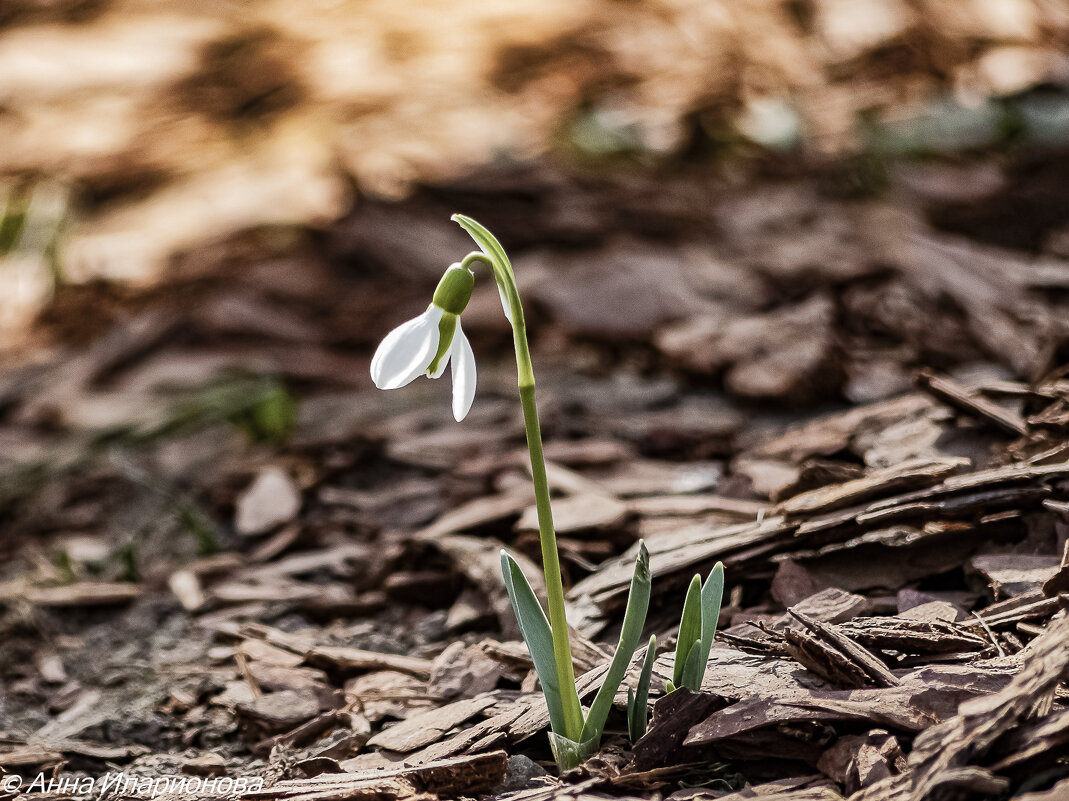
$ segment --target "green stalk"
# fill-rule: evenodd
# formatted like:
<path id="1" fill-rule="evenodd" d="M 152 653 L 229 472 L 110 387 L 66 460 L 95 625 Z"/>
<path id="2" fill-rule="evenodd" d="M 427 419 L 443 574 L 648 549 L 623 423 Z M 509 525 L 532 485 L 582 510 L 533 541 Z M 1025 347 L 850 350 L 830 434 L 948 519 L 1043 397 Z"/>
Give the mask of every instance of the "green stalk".
<path id="1" fill-rule="evenodd" d="M 554 653 L 567 730 L 562 734 L 578 742 L 583 728 L 583 718 L 579 699 L 575 687 L 575 679 L 567 627 L 563 587 L 555 531 L 553 526 L 549 492 L 533 383 L 519 386 L 531 464 L 539 526 L 539 533 L 547 595 L 548 613 L 553 637 Z"/>
<path id="2" fill-rule="evenodd" d="M 550 495 L 535 397 L 535 382 L 522 305 L 511 264 L 501 245 L 492 234 L 475 221 L 462 215 L 454 215 L 453 219 L 468 231 L 485 252 L 470 253 L 461 264 L 469 269 L 474 262 L 481 261 L 489 266 L 498 285 L 503 289 L 511 310 L 519 389 L 534 484 L 549 618 L 553 643 L 554 657 L 565 721 L 565 731 L 559 733 L 578 743 L 584 726 L 582 709 L 575 687 L 575 680 L 565 610 L 564 594 L 557 543 L 552 518 Z"/>

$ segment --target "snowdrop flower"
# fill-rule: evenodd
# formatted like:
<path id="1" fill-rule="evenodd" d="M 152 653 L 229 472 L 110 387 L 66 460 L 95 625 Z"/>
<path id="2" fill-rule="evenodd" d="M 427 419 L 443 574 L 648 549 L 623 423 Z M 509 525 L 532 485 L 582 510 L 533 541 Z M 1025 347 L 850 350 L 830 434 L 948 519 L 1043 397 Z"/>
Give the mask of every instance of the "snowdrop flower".
<path id="1" fill-rule="evenodd" d="M 404 387 L 422 374 L 435 379 L 442 375 L 447 365 L 451 365 L 453 398 L 451 408 L 458 423 L 468 414 L 474 398 L 476 385 L 476 368 L 472 348 L 461 327 L 460 314 L 468 304 L 474 285 L 474 275 L 470 270 L 455 262 L 445 272 L 426 311 L 417 317 L 402 324 L 389 333 L 380 344 L 371 362 L 371 376 L 378 389 L 390 390 Z"/>

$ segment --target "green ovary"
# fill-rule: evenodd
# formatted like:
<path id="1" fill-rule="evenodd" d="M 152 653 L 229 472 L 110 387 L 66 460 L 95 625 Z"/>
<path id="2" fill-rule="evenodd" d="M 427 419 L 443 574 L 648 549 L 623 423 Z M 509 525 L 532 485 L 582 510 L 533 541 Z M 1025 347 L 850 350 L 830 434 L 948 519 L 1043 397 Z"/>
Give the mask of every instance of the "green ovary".
<path id="1" fill-rule="evenodd" d="M 461 314 L 469 302 L 474 286 L 474 275 L 470 270 L 455 263 L 448 268 L 442 277 L 434 293 L 432 301 L 435 305 L 452 315 L 457 315 Z"/>

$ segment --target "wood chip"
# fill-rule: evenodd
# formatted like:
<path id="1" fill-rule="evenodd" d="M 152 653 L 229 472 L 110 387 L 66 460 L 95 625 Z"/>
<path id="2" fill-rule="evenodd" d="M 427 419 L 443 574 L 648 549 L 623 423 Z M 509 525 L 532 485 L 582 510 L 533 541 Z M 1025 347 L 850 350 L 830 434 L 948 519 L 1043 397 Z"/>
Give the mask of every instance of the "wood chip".
<path id="1" fill-rule="evenodd" d="M 25 596 L 30 602 L 40 606 L 59 607 L 90 606 L 105 606 L 129 603 L 141 595 L 141 590 L 137 585 L 128 583 L 80 582 L 63 586 L 47 588 L 31 588 L 26 591 Z"/>
<path id="2" fill-rule="evenodd" d="M 928 391 L 934 397 L 952 407 L 977 419 L 989 422 L 1006 433 L 1017 436 L 1024 436 L 1028 434 L 1028 427 L 1021 416 L 998 405 L 969 390 L 951 379 L 936 375 L 930 371 L 921 371 L 917 377 L 917 385 Z"/>
<path id="3" fill-rule="evenodd" d="M 1047 581 L 1051 580 L 1058 572 L 1061 559 L 1053 555 L 1001 554 L 988 554 L 974 557 L 970 561 L 972 567 L 987 579 L 997 600 L 1040 592 Z"/>
<path id="4" fill-rule="evenodd" d="M 886 665 L 844 633 L 839 627 L 819 621 L 799 612 L 796 607 L 788 610 L 789 614 L 827 642 L 853 663 L 878 686 L 893 687 L 901 685 L 899 679 L 888 669 Z"/>
<path id="5" fill-rule="evenodd" d="M 368 741 L 370 745 L 393 751 L 408 753 L 438 741 L 456 727 L 474 717 L 496 703 L 492 697 L 483 696 L 478 698 L 465 699 L 430 710 L 409 716 L 406 720 L 383 730 Z"/>
<path id="6" fill-rule="evenodd" d="M 866 501 L 883 495 L 930 486 L 971 464 L 967 458 L 946 458 L 937 460 L 927 459 L 914 459 L 892 467 L 872 471 L 864 477 L 840 484 L 830 485 L 797 495 L 779 504 L 773 511 L 789 515 L 810 514 L 830 511 Z"/>
<path id="7" fill-rule="evenodd" d="M 555 529 L 560 536 L 595 530 L 608 530 L 621 526 L 628 517 L 629 509 L 625 503 L 602 494 L 585 494 L 563 498 L 553 503 L 553 520 Z M 524 511 L 515 527 L 517 531 L 537 532 L 538 528 L 537 507 L 531 506 Z"/>
<path id="8" fill-rule="evenodd" d="M 259 473 L 248 488 L 238 497 L 236 504 L 235 527 L 239 533 L 249 536 L 263 534 L 293 519 L 301 507 L 301 494 L 293 479 L 282 469 L 275 467 L 269 467 Z"/>
<path id="9" fill-rule="evenodd" d="M 241 798 L 250 800 L 326 801 L 330 799 L 364 799 L 377 801 L 385 796 L 399 798 L 414 797 L 423 792 L 449 797 L 473 796 L 490 791 L 504 780 L 507 763 L 507 752 L 499 750 L 481 754 L 448 758 L 411 766 L 401 765 L 346 774 L 326 774 L 303 780 L 281 781 L 268 788 L 246 794 Z"/>
<path id="10" fill-rule="evenodd" d="M 425 679 L 429 678 L 433 664 L 431 660 L 395 654 L 388 654 L 341 646 L 318 646 L 306 652 L 305 659 L 308 664 L 329 671 L 347 674 L 377 670 L 393 670 Z"/>

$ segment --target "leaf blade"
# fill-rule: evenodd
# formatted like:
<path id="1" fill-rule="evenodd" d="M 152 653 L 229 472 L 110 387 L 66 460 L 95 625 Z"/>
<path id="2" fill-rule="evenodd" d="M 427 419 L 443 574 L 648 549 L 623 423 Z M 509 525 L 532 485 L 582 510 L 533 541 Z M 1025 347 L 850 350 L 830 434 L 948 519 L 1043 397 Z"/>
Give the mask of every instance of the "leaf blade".
<path id="1" fill-rule="evenodd" d="M 704 665 L 700 662 L 701 652 L 700 640 L 695 640 L 690 648 L 688 657 L 682 673 L 682 685 L 693 692 L 699 692 L 704 674 Z"/>
<path id="2" fill-rule="evenodd" d="M 652 672 L 656 656 L 657 635 L 651 635 L 647 647 L 646 653 L 634 694 L 629 691 L 628 726 L 630 739 L 633 744 L 645 734 L 647 727 L 647 714 L 648 694 L 652 676 Z"/>
<path id="3" fill-rule="evenodd" d="M 565 718 L 554 656 L 552 634 L 548 619 L 522 571 L 514 559 L 502 549 L 501 554 L 501 567 L 507 592 L 523 638 L 533 661 L 547 704 L 552 730 L 565 732 Z"/>
<path id="4" fill-rule="evenodd" d="M 465 230 L 487 255 L 496 260 L 502 268 L 510 274 L 514 274 L 511 263 L 503 247 L 498 240 L 489 230 L 473 219 L 465 215 L 457 213 L 451 216 L 451 220 L 455 221 Z"/>
<path id="5" fill-rule="evenodd" d="M 701 652 L 702 676 L 705 671 L 718 623 L 722 602 L 725 580 L 723 563 L 718 561 L 714 566 L 702 588 L 701 595 L 702 619 Z"/>
<path id="6" fill-rule="evenodd" d="M 639 552 L 632 580 L 619 641 L 609 668 L 587 715 L 580 738 L 580 742 L 599 741 L 617 690 L 622 682 L 641 637 L 651 593 L 651 578 L 649 566 L 649 553 L 644 543 L 640 541 Z"/>
<path id="7" fill-rule="evenodd" d="M 684 686 L 683 677 L 684 670 L 690 656 L 690 651 L 695 640 L 700 640 L 702 635 L 701 584 L 701 577 L 696 574 L 689 584 L 681 618 L 677 642 L 673 672 L 673 682 L 676 687 Z"/>

